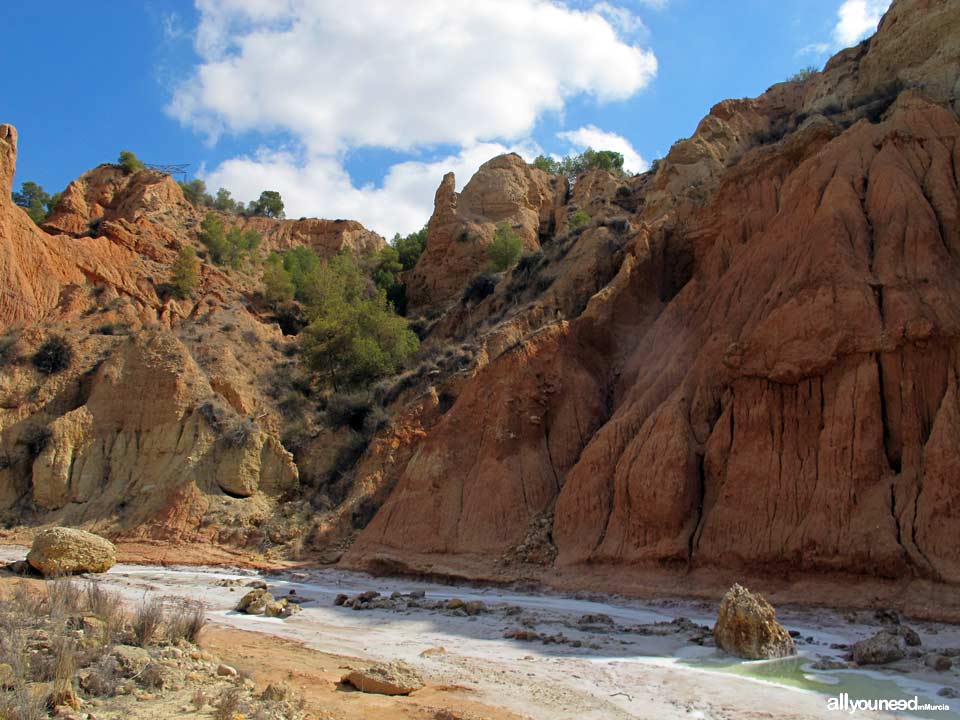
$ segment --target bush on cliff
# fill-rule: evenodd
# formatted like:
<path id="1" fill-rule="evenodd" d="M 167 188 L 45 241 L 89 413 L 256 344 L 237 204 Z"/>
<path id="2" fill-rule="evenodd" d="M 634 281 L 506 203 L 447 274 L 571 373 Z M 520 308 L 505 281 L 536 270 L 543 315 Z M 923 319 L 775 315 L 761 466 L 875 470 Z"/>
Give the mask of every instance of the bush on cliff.
<path id="1" fill-rule="evenodd" d="M 263 297 L 279 316 L 292 306 L 298 307 L 307 324 L 302 334 L 302 347 L 306 363 L 313 373 L 334 389 L 361 387 L 383 376 L 399 371 L 417 351 L 420 343 L 405 319 L 396 314 L 396 305 L 388 296 L 388 291 L 396 287 L 396 274 L 399 268 L 395 251 L 371 256 L 361 265 L 349 253 L 341 253 L 325 261 L 320 259 L 312 249 L 302 246 L 281 254 L 273 253 L 266 259 L 263 276 Z"/>
<path id="2" fill-rule="evenodd" d="M 197 208 L 213 206 L 214 200 L 212 196 L 207 193 L 205 182 L 199 179 L 194 179 L 187 182 L 180 182 L 178 183 L 184 195 L 185 199 Z"/>
<path id="3" fill-rule="evenodd" d="M 33 221 L 39 225 L 47 219 L 60 199 L 60 192 L 51 196 L 39 185 L 30 181 L 21 184 L 21 192 L 12 192 L 12 199 L 15 204 L 25 209 Z"/>
<path id="4" fill-rule="evenodd" d="M 492 272 L 503 272 L 515 264 L 520 257 L 523 247 L 522 239 L 507 223 L 503 222 L 498 226 L 492 243 L 487 247 L 487 254 Z"/>
<path id="5" fill-rule="evenodd" d="M 130 174 L 145 169 L 146 165 L 130 150 L 122 150 L 119 155 L 117 163 L 127 174 Z"/>
<path id="6" fill-rule="evenodd" d="M 32 362 L 39 371 L 48 375 L 60 372 L 68 368 L 73 360 L 73 349 L 67 340 L 61 336 L 55 335 L 46 340 L 39 348 L 32 358 Z"/>
<path id="7" fill-rule="evenodd" d="M 311 369 L 330 384 L 335 390 L 344 387 L 362 387 L 383 376 L 399 371 L 419 349 L 419 339 L 409 328 L 407 321 L 395 314 L 385 292 L 364 276 L 356 262 L 348 254 L 340 254 L 319 265 L 307 279 L 303 293 L 310 323 L 304 332 L 303 347 L 306 360 Z"/>
<path id="8" fill-rule="evenodd" d="M 192 247 L 182 246 L 172 268 L 172 273 L 169 287 L 172 295 L 178 299 L 186 299 L 199 283 L 199 262 Z"/>
<path id="9" fill-rule="evenodd" d="M 201 242 L 208 248 L 211 258 L 216 265 L 227 265 L 236 269 L 240 268 L 248 258 L 254 255 L 261 242 L 261 235 L 255 230 L 251 229 L 244 231 L 234 227 L 227 230 L 219 216 L 213 212 L 209 212 L 201 223 L 200 238 Z"/>
<path id="10" fill-rule="evenodd" d="M 538 156 L 533 163 L 534 167 L 555 175 L 566 175 L 572 182 L 582 173 L 595 169 L 601 169 L 619 175 L 625 175 L 623 154 L 608 150 L 595 150 L 588 147 L 581 155 L 568 156 L 559 160 L 542 155 Z"/>
<path id="11" fill-rule="evenodd" d="M 284 205 L 279 191 L 269 190 L 265 190 L 261 194 L 258 200 L 249 202 L 247 210 L 248 214 L 256 216 L 261 216 L 275 218 L 284 218 Z"/>

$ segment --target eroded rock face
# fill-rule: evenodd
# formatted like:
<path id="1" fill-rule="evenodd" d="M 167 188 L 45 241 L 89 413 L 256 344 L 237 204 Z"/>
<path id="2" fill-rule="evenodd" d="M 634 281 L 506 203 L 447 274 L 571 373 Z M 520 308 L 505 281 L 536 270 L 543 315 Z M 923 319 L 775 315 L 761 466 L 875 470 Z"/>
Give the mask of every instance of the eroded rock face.
<path id="1" fill-rule="evenodd" d="M 620 269 L 577 314 L 524 333 L 524 310 L 484 335 L 487 358 L 396 475 L 393 492 L 346 556 L 350 564 L 431 554 L 506 556 L 543 517 L 550 517 L 559 565 L 695 566 L 840 571 L 892 577 L 919 574 L 950 582 L 960 582 L 960 554 L 952 538 L 960 527 L 960 405 L 958 399 L 960 332 L 960 194 L 954 169 L 960 165 L 960 124 L 953 110 L 917 89 L 902 91 L 881 110 L 852 96 L 843 118 L 822 114 L 798 119 L 813 84 L 774 88 L 762 99 L 718 106 L 693 141 L 665 160 L 655 180 L 637 179 L 627 189 L 640 195 Z M 893 5 L 877 36 L 858 51 L 857 64 L 893 62 L 904 78 L 946 77 L 957 68 L 960 9 L 955 3 L 901 1 Z M 931 21 L 953 29 L 949 37 L 938 27 L 924 43 L 918 37 Z M 908 54 L 896 36 L 901 31 L 918 42 Z"/>
<path id="2" fill-rule="evenodd" d="M 522 238 L 525 248 L 532 250 L 539 248 L 539 236 L 550 231 L 556 209 L 564 203 L 567 190 L 566 181 L 527 165 L 518 155 L 510 154 L 497 157 L 485 163 L 460 193 L 456 192 L 454 175 L 448 172 L 436 193 L 434 213 L 429 222 L 426 248 L 416 266 L 407 276 L 408 296 L 412 307 L 443 304 L 458 295 L 471 277 L 482 270 L 488 263 L 486 248 L 492 241 L 498 224 L 506 223 Z"/>
<path id="3" fill-rule="evenodd" d="M 49 439 L 32 464 L 32 489 L 34 501 L 42 508 L 60 511 L 58 516 L 75 523 L 107 513 L 110 507 L 121 503 L 131 508 L 127 523 L 168 522 L 172 531 L 188 529 L 200 520 L 191 514 L 202 511 L 202 506 L 169 515 L 165 509 L 175 507 L 190 486 L 208 494 L 219 489 L 241 498 L 259 493 L 277 495 L 297 487 L 298 473 L 291 456 L 274 437 L 249 420 L 234 414 L 225 420 L 213 419 L 203 409 L 215 396 L 192 357 L 175 337 L 163 331 L 146 332 L 128 340 L 92 377 L 88 401 L 49 424 Z"/>
<path id="4" fill-rule="evenodd" d="M 237 218 L 233 216 L 224 216 L 228 223 L 238 222 L 243 229 L 254 229 L 262 235 L 262 247 L 271 250 L 282 251 L 305 245 L 315 250 L 320 257 L 330 257 L 342 251 L 347 251 L 359 255 L 378 251 L 387 245 L 383 237 L 353 220 L 333 220 L 310 218 L 280 221 L 268 218 Z"/>
<path id="5" fill-rule="evenodd" d="M 730 654 L 747 659 L 770 659 L 790 656 L 796 653 L 794 641 L 787 631 L 777 622 L 775 609 L 762 597 L 735 583 L 723 598 L 714 630 L 714 637 L 718 647 Z"/>
<path id="6" fill-rule="evenodd" d="M 70 528 L 60 527 L 42 531 L 36 535 L 26 561 L 34 568 L 46 576 L 57 576 L 88 572 L 95 573 L 105 572 L 116 564 L 116 551 L 114 545 L 106 539 L 88 532 Z"/>

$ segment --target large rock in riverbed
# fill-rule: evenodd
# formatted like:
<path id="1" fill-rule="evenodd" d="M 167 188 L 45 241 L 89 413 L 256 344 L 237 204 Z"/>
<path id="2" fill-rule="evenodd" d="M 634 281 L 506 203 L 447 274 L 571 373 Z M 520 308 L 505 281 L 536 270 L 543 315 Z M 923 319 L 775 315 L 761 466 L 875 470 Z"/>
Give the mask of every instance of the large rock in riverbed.
<path id="1" fill-rule="evenodd" d="M 721 603 L 718 619 L 714 629 L 714 635 L 717 645 L 726 652 L 747 659 L 767 659 L 785 657 L 795 654 L 795 644 L 787 630 L 777 622 L 775 609 L 760 594 L 755 594 L 736 583 L 724 597 Z"/>
<path id="2" fill-rule="evenodd" d="M 264 614 L 267 607 L 275 603 L 275 597 L 265 589 L 261 588 L 257 588 L 244 595 L 241 599 L 235 609 L 238 612 L 253 615 L 260 615 Z"/>
<path id="3" fill-rule="evenodd" d="M 887 631 L 880 631 L 870 638 L 858 642 L 853 645 L 852 652 L 854 661 L 859 665 L 874 665 L 885 664 L 897 661 L 906 657 L 899 636 Z"/>
<path id="4" fill-rule="evenodd" d="M 349 684 L 362 692 L 389 695 L 408 695 L 424 686 L 422 678 L 414 669 L 402 662 L 396 661 L 387 664 L 376 665 L 369 668 L 351 671 L 342 677 L 341 682 Z"/>
<path id="5" fill-rule="evenodd" d="M 36 535 L 27 557 L 28 563 L 45 576 L 67 575 L 86 572 L 99 573 L 105 572 L 116 564 L 116 548 L 111 542 L 97 535 L 81 530 L 59 527 L 43 531 Z"/>

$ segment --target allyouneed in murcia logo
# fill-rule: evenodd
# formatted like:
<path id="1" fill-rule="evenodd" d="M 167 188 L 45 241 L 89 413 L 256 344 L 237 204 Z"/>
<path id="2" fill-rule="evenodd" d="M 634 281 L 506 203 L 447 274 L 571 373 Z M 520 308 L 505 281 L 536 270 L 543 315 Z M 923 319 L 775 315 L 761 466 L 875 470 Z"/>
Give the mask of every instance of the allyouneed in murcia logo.
<path id="1" fill-rule="evenodd" d="M 945 712 L 950 710 L 949 704 L 937 704 L 921 701 L 919 697 L 915 697 L 908 699 L 853 699 L 845 692 L 837 696 L 828 698 L 827 707 L 829 711 L 846 712 L 851 715 L 858 712 L 921 712 L 940 711 Z"/>

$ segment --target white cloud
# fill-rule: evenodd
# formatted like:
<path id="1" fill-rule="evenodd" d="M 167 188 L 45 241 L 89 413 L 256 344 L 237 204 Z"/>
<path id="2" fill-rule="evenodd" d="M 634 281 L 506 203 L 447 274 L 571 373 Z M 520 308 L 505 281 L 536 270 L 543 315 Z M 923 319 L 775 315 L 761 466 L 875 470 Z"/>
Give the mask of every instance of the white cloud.
<path id="1" fill-rule="evenodd" d="M 435 191 L 444 173 L 453 169 L 462 185 L 485 160 L 512 149 L 530 159 L 541 151 L 528 139 L 538 119 L 546 112 L 562 112 L 567 101 L 582 94 L 602 102 L 626 99 L 645 87 L 657 74 L 657 58 L 637 41 L 647 33 L 637 16 L 614 0 L 573 5 L 550 0 L 418 0 L 412 4 L 388 0 L 353 0 L 347 5 L 337 0 L 196 0 L 200 21 L 193 39 L 200 61 L 192 74 L 175 89 L 167 112 L 215 141 L 222 133 L 285 133 L 297 151 L 267 146 L 248 156 L 235 157 L 199 174 L 212 190 L 226 186 L 240 201 L 255 199 L 264 188 L 281 191 L 289 217 L 310 216 L 352 218 L 385 235 L 416 230 L 430 217 Z M 353 148 L 379 147 L 418 153 L 442 145 L 456 147 L 446 158 L 400 162 L 387 169 L 381 184 L 357 186 L 344 167 L 344 155 Z M 627 151 L 630 167 L 646 164 L 621 137 L 604 133 L 604 148 Z M 663 7 L 668 0 L 627 0 L 648 7 Z M 574 143 L 589 126 L 571 134 Z"/>
<path id="2" fill-rule="evenodd" d="M 582 151 L 589 147 L 595 150 L 609 150 L 621 153 L 624 158 L 624 170 L 633 173 L 645 172 L 649 168 L 649 164 L 634 148 L 629 140 L 615 133 L 604 131 L 593 125 L 587 125 L 576 130 L 557 133 L 559 138 L 568 142 L 575 150 Z"/>
<path id="3" fill-rule="evenodd" d="M 350 147 L 375 146 L 403 149 L 445 143 L 467 146 L 484 140 L 524 138 L 544 112 L 562 110 L 567 99 L 583 93 L 604 101 L 626 99 L 647 85 L 657 73 L 657 59 L 651 51 L 623 40 L 619 24 L 631 22 L 632 14 L 623 10 L 614 21 L 595 10 L 577 10 L 546 0 L 423 0 L 411 4 L 390 0 L 352 0 L 347 7 L 337 0 L 196 0 L 200 16 L 195 45 L 201 61 L 194 74 L 177 89 L 167 110 L 182 122 L 207 133 L 281 130 L 290 132 L 313 153 L 334 154 Z"/>
<path id="4" fill-rule="evenodd" d="M 246 201 L 258 197 L 262 189 L 276 189 L 282 194 L 287 217 L 313 216 L 354 219 L 387 237 L 396 232 L 409 233 L 423 226 L 431 214 L 434 195 L 442 177 L 448 171 L 455 172 L 459 186 L 468 181 L 482 163 L 499 154 L 515 151 L 529 160 L 541 152 L 537 146 L 522 144 L 510 147 L 497 143 L 478 143 L 462 149 L 458 154 L 431 161 L 408 161 L 391 166 L 381 186 L 355 187 L 348 174 L 336 158 L 320 156 L 304 159 L 291 152 L 262 149 L 254 156 L 227 160 L 203 177 L 209 188 L 229 187 L 236 198 Z"/>
<path id="5" fill-rule="evenodd" d="M 796 54 L 799 57 L 809 55 L 821 56 L 827 53 L 831 50 L 831 44 L 826 42 L 814 42 L 816 43 L 811 43 L 799 49 Z"/>
<path id="6" fill-rule="evenodd" d="M 837 14 L 838 20 L 833 31 L 833 37 L 838 47 L 846 47 L 851 46 L 875 32 L 880 20 L 890 4 L 890 0 L 845 0 L 840 7 Z"/>

